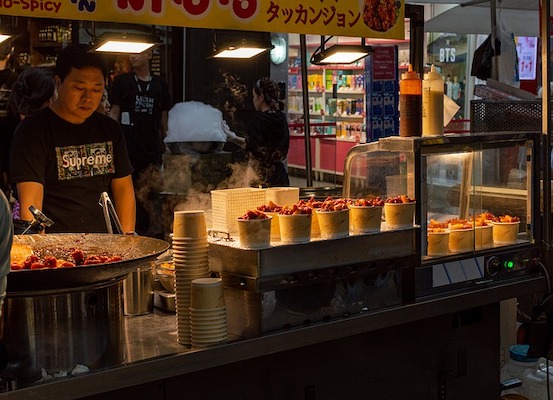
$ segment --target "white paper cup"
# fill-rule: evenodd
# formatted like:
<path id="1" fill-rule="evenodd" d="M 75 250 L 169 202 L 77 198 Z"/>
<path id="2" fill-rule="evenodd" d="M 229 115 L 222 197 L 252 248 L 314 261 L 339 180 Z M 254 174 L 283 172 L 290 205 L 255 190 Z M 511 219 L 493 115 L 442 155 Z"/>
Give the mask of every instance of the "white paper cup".
<path id="1" fill-rule="evenodd" d="M 410 203 L 385 203 L 384 208 L 385 220 L 387 228 L 391 230 L 412 228 L 414 220 L 416 203 L 412 202 Z"/>
<path id="2" fill-rule="evenodd" d="M 493 240 L 494 244 L 501 245 L 507 245 L 516 244 L 517 242 L 520 225 L 520 221 L 516 222 L 507 223 L 497 222 L 492 222 L 493 230 Z"/>
<path id="3" fill-rule="evenodd" d="M 449 231 L 445 231 L 441 232 L 428 232 L 427 241 L 427 256 L 444 256 L 449 254 Z"/>
<path id="4" fill-rule="evenodd" d="M 205 212 L 202 210 L 193 210 L 189 211 L 174 211 L 173 232 L 173 238 L 180 238 L 184 237 L 189 238 L 203 238 L 207 237 L 207 233 L 205 217 Z"/>
<path id="5" fill-rule="evenodd" d="M 266 215 L 272 217 L 271 221 L 270 238 L 271 241 L 280 241 L 280 226 L 277 212 L 265 212 Z"/>
<path id="6" fill-rule="evenodd" d="M 294 214 L 292 215 L 278 214 L 280 230 L 281 242 L 287 244 L 305 243 L 310 242 L 312 214 Z"/>
<path id="7" fill-rule="evenodd" d="M 478 250 L 487 249 L 493 247 L 493 225 L 488 225 L 486 226 L 479 226 L 475 227 L 475 249 Z"/>
<path id="8" fill-rule="evenodd" d="M 469 252 L 473 251 L 474 247 L 475 238 L 474 229 L 462 229 L 458 230 L 450 230 L 449 237 L 449 253 L 462 253 Z"/>
<path id="9" fill-rule="evenodd" d="M 352 205 L 350 208 L 349 216 L 351 231 L 354 234 L 360 234 L 380 231 L 382 219 L 382 206 L 356 206 Z"/>
<path id="10" fill-rule="evenodd" d="M 267 204 L 270 201 L 278 205 L 282 206 L 296 204 L 299 200 L 299 194 L 300 190 L 299 187 L 272 187 L 266 189 L 266 200 Z"/>
<path id="11" fill-rule="evenodd" d="M 268 216 L 268 218 L 260 219 L 244 219 L 238 218 L 236 219 L 238 228 L 240 246 L 245 248 L 254 249 L 266 248 L 270 246 L 271 226 L 272 216 Z"/>
<path id="12" fill-rule="evenodd" d="M 191 301 L 190 306 L 195 309 L 205 309 L 207 310 L 221 308 L 225 306 L 225 302 L 223 294 L 223 289 L 222 280 L 219 278 L 202 278 L 200 279 L 196 279 L 191 282 Z"/>

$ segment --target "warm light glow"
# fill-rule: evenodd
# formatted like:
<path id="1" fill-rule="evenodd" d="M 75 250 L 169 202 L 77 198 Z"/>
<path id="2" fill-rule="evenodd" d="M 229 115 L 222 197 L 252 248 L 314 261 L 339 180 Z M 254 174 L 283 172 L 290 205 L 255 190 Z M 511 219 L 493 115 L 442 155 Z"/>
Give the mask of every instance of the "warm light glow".
<path id="1" fill-rule="evenodd" d="M 372 48 L 369 46 L 343 45 L 335 45 L 330 48 L 322 51 L 313 55 L 313 64 L 350 64 L 358 60 L 367 56 L 372 52 Z"/>
<path id="2" fill-rule="evenodd" d="M 352 52 L 346 51 L 348 52 L 337 52 L 321 59 L 320 63 L 339 63 L 348 64 L 358 60 L 359 59 L 367 56 L 369 54 L 366 52 Z"/>
<path id="3" fill-rule="evenodd" d="M 115 53 L 139 54 L 153 47 L 154 43 L 139 42 L 135 42 L 118 40 L 109 40 L 94 50 L 98 52 Z"/>
<path id="4" fill-rule="evenodd" d="M 268 50 L 267 48 L 243 47 L 236 48 L 231 48 L 223 50 L 212 56 L 218 58 L 237 58 L 244 59 L 251 58 L 255 56 Z"/>
<path id="5" fill-rule="evenodd" d="M 7 40 L 11 37 L 10 35 L 0 34 L 0 43 L 1 43 Z"/>

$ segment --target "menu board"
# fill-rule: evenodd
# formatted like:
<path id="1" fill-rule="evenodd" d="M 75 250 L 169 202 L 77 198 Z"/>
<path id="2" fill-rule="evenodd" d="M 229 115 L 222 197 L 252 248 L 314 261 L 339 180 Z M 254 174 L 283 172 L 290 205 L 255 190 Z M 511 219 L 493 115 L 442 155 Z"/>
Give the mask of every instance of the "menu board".
<path id="1" fill-rule="evenodd" d="M 398 50 L 397 46 L 373 46 L 375 51 L 366 58 L 365 69 L 366 117 L 367 124 L 366 129 L 367 141 L 375 141 L 381 138 L 399 134 L 399 113 L 398 109 L 399 97 L 398 68 Z"/>

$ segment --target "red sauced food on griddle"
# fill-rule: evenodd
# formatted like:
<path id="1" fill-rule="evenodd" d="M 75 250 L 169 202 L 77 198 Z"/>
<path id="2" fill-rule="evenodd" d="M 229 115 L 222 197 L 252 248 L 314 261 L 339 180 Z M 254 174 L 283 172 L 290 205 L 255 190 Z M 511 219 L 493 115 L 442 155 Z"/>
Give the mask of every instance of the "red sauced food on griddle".
<path id="1" fill-rule="evenodd" d="M 43 269 L 70 268 L 80 266 L 92 265 L 110 263 L 121 261 L 122 257 L 115 255 L 86 254 L 80 249 L 72 249 L 66 257 L 61 256 L 57 257 L 51 255 L 47 255 L 40 257 L 35 254 L 29 256 L 21 263 L 11 262 L 11 270 L 32 270 Z"/>

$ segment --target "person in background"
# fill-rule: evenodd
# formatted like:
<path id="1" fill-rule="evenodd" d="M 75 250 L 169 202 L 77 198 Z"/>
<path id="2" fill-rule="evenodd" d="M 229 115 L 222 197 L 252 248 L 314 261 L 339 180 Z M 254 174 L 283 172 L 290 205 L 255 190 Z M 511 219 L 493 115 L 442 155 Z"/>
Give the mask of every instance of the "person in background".
<path id="1" fill-rule="evenodd" d="M 130 166 L 123 133 L 117 123 L 108 117 L 96 112 L 104 90 L 105 76 L 104 64 L 99 55 L 88 52 L 88 46 L 77 45 L 65 48 L 58 55 L 55 70 L 55 76 L 58 98 L 49 106 L 22 121 L 15 132 L 10 155 L 10 176 L 12 183 L 16 184 L 21 208 L 21 219 L 29 221 L 33 218 L 28 206 L 33 205 L 54 221 L 53 225 L 46 232 L 108 232 L 99 202 L 101 192 L 108 192 L 112 198 L 124 232 L 134 235 L 135 215 L 135 203 Z"/>
<path id="2" fill-rule="evenodd" d="M 8 101 L 11 93 L 11 89 L 17 78 L 17 73 L 10 67 L 13 60 L 13 48 L 10 40 L 0 44 L 0 191 L 4 192 L 9 199 L 11 190 L 8 179 L 9 173 L 9 149 L 13 134 L 19 122 L 17 114 L 11 112 L 8 106 Z"/>
<path id="3" fill-rule="evenodd" d="M 13 238 L 13 226 L 10 206 L 6 198 L 2 192 L 0 192 L 0 318 L 2 315 L 2 305 L 6 294 L 7 280 L 7 276 L 10 271 L 10 254 Z"/>
<path id="4" fill-rule="evenodd" d="M 111 105 L 108 99 L 108 93 L 106 88 L 104 88 L 104 92 L 102 96 L 102 98 L 98 107 L 97 111 L 101 113 L 109 116 L 110 115 Z"/>
<path id="5" fill-rule="evenodd" d="M 159 76 L 153 75 L 150 70 L 150 61 L 154 53 L 150 50 L 143 53 L 130 55 L 129 60 L 134 71 L 116 76 L 110 89 L 109 100 L 111 104 L 110 117 L 119 122 L 125 134 L 128 152 L 133 169 L 133 180 L 137 197 L 137 220 L 136 229 L 138 234 L 161 238 L 164 234 L 161 219 L 161 207 L 159 193 L 162 189 L 159 185 L 161 178 L 162 155 L 166 149 L 163 140 L 167 133 L 168 123 L 168 113 L 171 103 L 168 87 L 164 80 Z"/>
<path id="6" fill-rule="evenodd" d="M 255 186 L 260 185 L 268 187 L 275 186 L 289 186 L 289 178 L 285 162 L 288 154 L 290 135 L 286 116 L 281 110 L 283 109 L 280 99 L 280 90 L 276 82 L 264 77 L 256 82 L 252 90 L 254 108 L 258 112 L 255 118 L 248 128 L 245 140 L 231 132 L 227 124 L 223 122 L 223 129 L 227 135 L 228 140 L 243 146 L 254 169 L 258 172 L 260 182 L 252 182 Z"/>
<path id="7" fill-rule="evenodd" d="M 30 116 L 53 103 L 57 99 L 57 95 L 54 70 L 47 67 L 31 67 L 20 73 L 12 88 L 9 100 L 9 107 L 20 116 L 20 119 Z"/>

